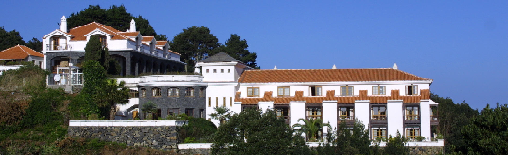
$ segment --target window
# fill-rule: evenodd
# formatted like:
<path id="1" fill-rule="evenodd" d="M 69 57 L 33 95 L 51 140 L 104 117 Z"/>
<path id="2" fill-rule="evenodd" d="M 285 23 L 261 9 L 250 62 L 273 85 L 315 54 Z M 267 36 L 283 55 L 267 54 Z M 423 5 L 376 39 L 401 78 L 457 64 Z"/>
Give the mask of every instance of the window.
<path id="1" fill-rule="evenodd" d="M 410 85 L 406 86 L 406 95 L 418 95 L 418 86 L 416 85 Z"/>
<path id="2" fill-rule="evenodd" d="M 168 109 L 167 115 L 169 116 L 170 115 L 175 116 L 179 115 L 179 108 L 168 108 L 167 111 Z"/>
<path id="3" fill-rule="evenodd" d="M 405 134 L 407 138 L 413 139 L 420 136 L 420 132 L 419 127 L 407 127 L 405 130 L 406 133 Z"/>
<path id="4" fill-rule="evenodd" d="M 223 97 L 223 107 L 226 107 L 226 97 Z"/>
<path id="5" fill-rule="evenodd" d="M 53 37 L 52 40 L 53 45 L 52 46 L 52 50 L 58 50 L 59 42 L 59 37 Z"/>
<path id="6" fill-rule="evenodd" d="M 431 121 L 437 121 L 438 119 L 438 115 L 437 117 L 438 112 L 437 110 L 437 106 L 430 106 L 430 113 Z"/>
<path id="7" fill-rule="evenodd" d="M 136 90 L 134 90 L 130 89 L 129 92 L 129 98 L 138 98 L 139 96 L 139 92 Z"/>
<path id="8" fill-rule="evenodd" d="M 206 69 L 206 73 L 209 73 L 209 69 Z"/>
<path id="9" fill-rule="evenodd" d="M 371 119 L 374 120 L 386 120 L 386 110 L 387 112 L 386 106 L 375 106 L 371 107 L 371 117 L 372 115 Z"/>
<path id="10" fill-rule="evenodd" d="M 200 88 L 199 97 L 204 97 L 204 94 L 205 88 L 203 87 Z"/>
<path id="11" fill-rule="evenodd" d="M 191 108 L 187 108 L 185 109 L 185 113 L 188 117 L 189 116 L 193 117 L 193 110 L 195 110 Z"/>
<path id="12" fill-rule="evenodd" d="M 147 89 L 143 88 L 141 90 L 141 97 L 144 97 L 142 98 L 146 97 L 146 90 Z"/>
<path id="13" fill-rule="evenodd" d="M 215 69 L 213 69 L 213 73 L 217 73 L 217 70 Z"/>
<path id="14" fill-rule="evenodd" d="M 152 97 L 160 97 L 161 95 L 161 89 L 156 87 L 154 88 L 152 88 Z"/>
<path id="15" fill-rule="evenodd" d="M 232 97 L 230 97 L 230 105 L 232 108 Z"/>
<path id="16" fill-rule="evenodd" d="M 218 97 L 216 97 L 216 107 L 218 107 Z"/>
<path id="17" fill-rule="evenodd" d="M 417 106 L 409 106 L 405 108 L 407 109 L 406 110 L 405 115 L 406 115 L 405 120 L 419 120 L 419 107 Z"/>
<path id="18" fill-rule="evenodd" d="M 204 109 L 200 109 L 199 114 L 200 118 L 205 118 L 205 114 Z"/>
<path id="19" fill-rule="evenodd" d="M 386 95 L 386 87 L 384 86 L 373 86 L 372 89 L 372 95 Z"/>
<path id="20" fill-rule="evenodd" d="M 230 73 L 230 69 L 228 69 L 228 73 Z"/>
<path id="21" fill-rule="evenodd" d="M 211 107 L 211 97 L 208 97 L 208 107 Z"/>
<path id="22" fill-rule="evenodd" d="M 354 120 L 354 107 L 339 107 L 339 120 Z"/>
<path id="23" fill-rule="evenodd" d="M 224 69 L 221 69 L 221 73 L 224 73 Z"/>
<path id="24" fill-rule="evenodd" d="M 376 139 L 381 138 L 385 139 L 387 135 L 387 131 L 385 127 L 375 127 L 377 128 L 372 128 L 372 135 L 373 139 Z"/>
<path id="25" fill-rule="evenodd" d="M 178 97 L 179 95 L 179 88 L 169 88 L 168 91 L 168 96 L 171 97 Z"/>
<path id="26" fill-rule="evenodd" d="M 282 87 L 278 87 L 277 95 L 280 96 L 290 96 L 290 87 L 286 86 Z"/>
<path id="27" fill-rule="evenodd" d="M 104 36 L 99 35 L 98 38 L 99 36 L 99 40 L 103 48 L 107 47 L 107 38 L 108 37 Z"/>
<path id="28" fill-rule="evenodd" d="M 322 87 L 320 86 L 311 86 L 310 89 L 310 96 L 322 96 Z"/>
<path id="29" fill-rule="evenodd" d="M 188 97 L 193 97 L 194 95 L 194 88 L 190 87 L 187 87 L 185 92 L 185 96 Z"/>
<path id="30" fill-rule="evenodd" d="M 321 119 L 322 117 L 322 107 L 316 106 L 310 106 L 306 108 L 306 114 L 307 120 L 312 119 Z"/>
<path id="31" fill-rule="evenodd" d="M 259 97 L 259 87 L 248 87 L 247 90 L 247 97 Z"/>
<path id="32" fill-rule="evenodd" d="M 353 94 L 353 88 L 354 90 L 353 86 L 341 86 L 341 96 L 352 96 Z"/>
<path id="33" fill-rule="evenodd" d="M 290 119 L 289 116 L 289 107 L 275 107 L 275 110 L 277 118 L 279 118 L 284 119 L 286 124 L 289 124 Z"/>

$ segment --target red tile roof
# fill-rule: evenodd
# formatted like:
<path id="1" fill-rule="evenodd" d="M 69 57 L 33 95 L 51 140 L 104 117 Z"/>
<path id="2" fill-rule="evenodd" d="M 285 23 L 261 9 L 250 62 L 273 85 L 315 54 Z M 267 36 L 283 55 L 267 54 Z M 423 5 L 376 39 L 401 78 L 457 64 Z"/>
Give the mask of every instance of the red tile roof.
<path id="1" fill-rule="evenodd" d="M 158 41 L 157 40 L 156 45 L 160 45 L 164 46 L 167 42 L 168 41 Z"/>
<path id="2" fill-rule="evenodd" d="M 35 51 L 23 45 L 17 45 L 15 46 L 0 52 L 0 60 L 15 60 L 24 59 L 30 55 L 39 57 L 43 57 L 45 56 L 41 53 Z"/>
<path id="3" fill-rule="evenodd" d="M 143 36 L 142 42 L 148 42 L 153 41 L 151 40 L 155 37 L 153 36 Z"/>
<path id="4" fill-rule="evenodd" d="M 116 39 L 127 39 L 129 38 L 119 32 L 122 32 L 118 30 L 117 30 L 110 26 L 106 26 L 99 23 L 93 22 L 83 26 L 79 26 L 71 29 L 68 34 L 70 34 L 74 36 L 71 40 L 74 41 L 79 41 L 86 40 L 86 36 L 85 35 L 91 32 L 96 29 L 99 29 L 104 32 L 108 34 L 113 35 L 111 39 L 115 40 Z"/>
<path id="5" fill-rule="evenodd" d="M 125 36 L 135 36 L 139 35 L 140 32 L 118 32 L 121 34 Z"/>
<path id="6" fill-rule="evenodd" d="M 420 103 L 421 100 L 430 99 L 430 93 L 429 89 L 420 89 L 420 95 L 407 95 L 399 96 L 399 90 L 391 90 L 391 96 L 367 96 L 367 90 L 360 90 L 360 94 L 355 96 L 335 96 L 335 91 L 333 90 L 327 91 L 326 96 L 319 97 L 315 97 L 303 96 L 303 91 L 296 91 L 295 96 L 283 97 L 272 97 L 272 91 L 266 91 L 263 97 L 255 98 L 247 97 L 249 98 L 240 98 L 240 92 L 236 92 L 235 102 L 241 102 L 241 104 L 257 104 L 260 102 L 274 102 L 274 104 L 287 104 L 293 101 L 303 101 L 306 103 L 323 103 L 323 101 L 337 101 L 337 103 L 355 103 L 356 100 L 370 100 L 370 103 L 387 103 L 388 100 L 403 100 L 403 103 Z"/>
<path id="7" fill-rule="evenodd" d="M 353 81 L 409 81 L 407 80 L 416 81 L 426 81 L 431 79 L 419 77 L 400 70 L 388 68 L 380 68 L 378 69 L 283 69 L 261 70 L 247 70 L 243 72 L 239 80 L 240 83 L 263 83 L 286 82 L 330 82 Z"/>

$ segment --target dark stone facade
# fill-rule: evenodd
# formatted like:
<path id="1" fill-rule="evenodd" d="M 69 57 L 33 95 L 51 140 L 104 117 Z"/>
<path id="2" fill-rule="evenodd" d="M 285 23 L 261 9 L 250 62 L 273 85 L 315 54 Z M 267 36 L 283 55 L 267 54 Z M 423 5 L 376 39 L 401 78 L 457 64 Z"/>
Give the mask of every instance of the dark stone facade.
<path id="1" fill-rule="evenodd" d="M 185 64 L 179 61 L 163 59 L 149 54 L 132 51 L 109 51 L 110 56 L 118 61 L 122 67 L 121 75 L 134 75 L 136 76 L 143 73 L 156 73 L 177 72 L 181 72 L 185 71 Z M 85 52 L 45 52 L 46 58 L 46 65 L 49 70 L 52 70 L 52 66 L 59 65 L 57 64 L 52 64 L 54 58 L 64 58 L 69 60 L 69 63 L 78 64 L 84 59 Z"/>
<path id="2" fill-rule="evenodd" d="M 178 114 L 186 113 L 186 109 L 192 109 L 192 116 L 196 118 L 205 118 L 206 110 L 206 86 L 146 86 L 144 87 L 138 87 L 139 93 L 139 110 L 141 114 L 143 113 L 141 110 L 144 104 L 148 102 L 155 103 L 160 111 L 160 116 L 165 119 L 170 111 L 178 110 Z M 168 88 L 178 88 L 179 90 L 178 97 L 172 97 L 168 96 Z M 152 94 L 152 88 L 160 88 L 161 92 L 161 97 L 154 97 Z M 194 96 L 190 97 L 185 95 L 186 88 L 194 88 Z M 142 89 L 146 89 L 146 95 L 144 98 L 142 94 Z M 140 115 L 142 119 L 144 119 L 144 115 Z"/>
<path id="3" fill-rule="evenodd" d="M 77 127 L 71 126 L 68 128 L 68 132 L 67 136 L 73 137 L 92 138 L 98 138 L 99 140 L 115 142 L 124 143 L 130 146 L 145 146 L 157 149 L 168 150 L 177 150 L 177 126 L 157 126 L 123 127 L 92 127 L 88 126 L 84 127 Z"/>
<path id="4" fill-rule="evenodd" d="M 410 154 L 421 155 L 421 154 L 430 155 L 444 154 L 444 147 L 442 146 L 411 146 L 410 149 Z"/>

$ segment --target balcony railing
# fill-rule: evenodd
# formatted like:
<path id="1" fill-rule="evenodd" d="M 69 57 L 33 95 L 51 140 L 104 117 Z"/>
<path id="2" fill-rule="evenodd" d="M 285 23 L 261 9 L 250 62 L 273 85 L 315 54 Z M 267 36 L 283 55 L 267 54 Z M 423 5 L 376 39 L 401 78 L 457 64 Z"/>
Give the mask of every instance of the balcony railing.
<path id="1" fill-rule="evenodd" d="M 46 50 L 49 51 L 64 50 L 71 50 L 72 48 L 72 46 L 65 43 L 60 43 L 62 44 L 46 44 Z"/>
<path id="2" fill-rule="evenodd" d="M 419 115 L 406 115 L 405 120 L 420 120 L 420 119 Z"/>
<path id="3" fill-rule="evenodd" d="M 354 120 L 354 116 L 339 116 L 339 120 L 351 121 Z"/>
<path id="4" fill-rule="evenodd" d="M 386 120 L 387 116 L 386 118 L 386 115 L 374 115 L 370 118 L 373 120 Z"/>

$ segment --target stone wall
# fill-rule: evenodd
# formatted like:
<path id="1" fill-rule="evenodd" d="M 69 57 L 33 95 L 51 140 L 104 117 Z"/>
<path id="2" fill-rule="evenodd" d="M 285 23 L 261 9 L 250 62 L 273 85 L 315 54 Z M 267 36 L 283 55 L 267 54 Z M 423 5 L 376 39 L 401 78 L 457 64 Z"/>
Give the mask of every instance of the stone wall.
<path id="1" fill-rule="evenodd" d="M 69 126 L 68 131 L 68 136 L 74 137 L 91 138 L 97 138 L 104 141 L 109 141 L 123 143 L 127 144 L 129 146 L 145 146 L 157 149 L 168 150 L 177 150 L 177 135 L 176 126 L 124 126 L 126 127 L 118 126 L 108 126 L 110 127 L 102 126 Z"/>
<path id="2" fill-rule="evenodd" d="M 419 154 L 431 155 L 444 154 L 444 147 L 442 146 L 410 146 L 410 154 L 416 154 L 421 155 Z"/>

